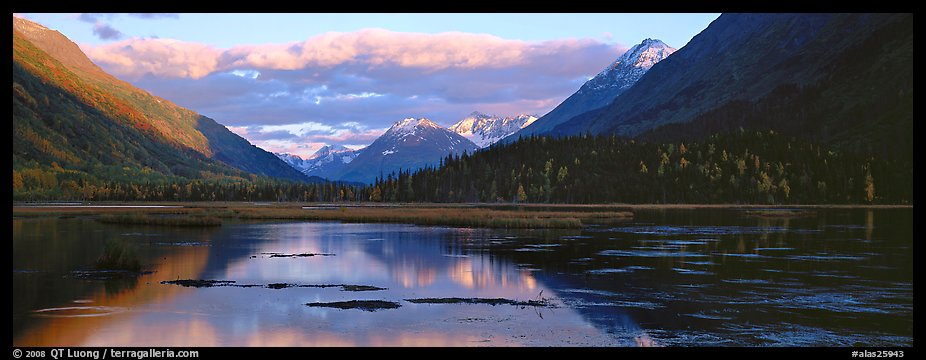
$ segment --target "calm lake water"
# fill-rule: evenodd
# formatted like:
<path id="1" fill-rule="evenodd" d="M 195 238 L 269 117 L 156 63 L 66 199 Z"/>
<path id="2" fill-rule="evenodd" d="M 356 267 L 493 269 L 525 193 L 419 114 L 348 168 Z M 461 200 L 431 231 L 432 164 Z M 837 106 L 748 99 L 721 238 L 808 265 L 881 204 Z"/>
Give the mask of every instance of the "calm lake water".
<path id="1" fill-rule="evenodd" d="M 762 217 L 735 209 L 638 211 L 632 221 L 573 230 L 506 230 L 430 227 L 396 224 L 345 224 L 333 222 L 272 222 L 228 224 L 211 230 L 101 224 L 90 218 L 54 219 L 13 219 L 13 346 L 191 345 L 200 346 L 695 346 L 913 346 L 913 284 L 912 209 L 868 210 L 817 210 L 803 217 Z M 111 274 L 90 271 L 107 242 L 118 242 L 137 251 L 147 274 L 136 277 L 107 279 Z M 552 307 L 475 304 L 415 304 L 404 299 L 449 297 L 524 300 L 548 299 Z M 401 304 L 400 308 L 370 311 L 305 306 L 309 303 L 380 299 Z M 184 287 L 160 282 L 182 279 L 226 280 L 252 287 Z M 352 291 L 339 286 L 271 288 L 270 284 L 376 286 L 386 290 Z M 284 254 L 332 254 L 332 256 L 288 257 Z"/>

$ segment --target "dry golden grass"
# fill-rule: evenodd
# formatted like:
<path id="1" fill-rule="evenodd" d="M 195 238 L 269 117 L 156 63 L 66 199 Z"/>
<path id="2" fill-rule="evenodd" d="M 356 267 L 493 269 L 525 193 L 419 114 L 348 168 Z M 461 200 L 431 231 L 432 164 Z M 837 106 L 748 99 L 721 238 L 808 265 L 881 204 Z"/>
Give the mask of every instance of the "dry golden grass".
<path id="1" fill-rule="evenodd" d="M 426 208 L 406 207 L 351 207 L 331 210 L 307 210 L 299 208 L 233 208 L 240 219 L 288 219 L 311 220 L 337 220 L 351 222 L 386 222 L 409 223 L 424 225 L 439 225 L 469 227 L 514 228 L 579 228 L 583 226 L 583 220 L 603 221 L 632 218 L 632 212 L 560 212 L 486 209 L 482 208 L 440 208 L 430 207 Z"/>
<path id="2" fill-rule="evenodd" d="M 119 215 L 107 214 L 101 215 L 97 220 L 103 223 L 141 225 L 175 226 L 196 227 L 222 226 L 222 220 L 216 217 L 210 216 L 173 216 L 169 217 L 157 216 L 151 216 L 147 214 L 139 214 L 120 214 Z"/>

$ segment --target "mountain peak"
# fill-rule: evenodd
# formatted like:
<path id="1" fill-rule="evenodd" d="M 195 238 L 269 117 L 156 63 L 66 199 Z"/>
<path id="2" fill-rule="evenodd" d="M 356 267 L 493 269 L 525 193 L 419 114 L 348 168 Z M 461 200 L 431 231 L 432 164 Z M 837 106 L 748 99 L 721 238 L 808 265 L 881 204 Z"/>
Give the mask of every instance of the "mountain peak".
<path id="1" fill-rule="evenodd" d="M 440 126 L 430 120 L 426 118 L 418 118 L 411 117 L 398 121 L 393 124 L 386 132 L 410 133 L 414 133 L 416 129 L 421 128 L 442 128 Z"/>
<path id="2" fill-rule="evenodd" d="M 481 148 L 488 146 L 503 138 L 508 136 L 533 123 L 538 118 L 534 115 L 520 114 L 513 116 L 500 117 L 495 115 L 489 116 L 474 110 L 470 115 L 449 127 L 448 129 L 472 141 Z"/>
<path id="3" fill-rule="evenodd" d="M 110 75 L 105 73 L 90 60 L 82 51 L 78 46 L 57 30 L 50 29 L 44 26 L 26 19 L 13 16 L 13 21 L 12 30 L 20 34 L 34 45 L 58 61 L 74 70 L 79 70 L 97 77 L 101 77 L 108 81 L 117 80 Z"/>
<path id="4" fill-rule="evenodd" d="M 508 137 L 514 139 L 523 135 L 549 133 L 555 127 L 570 120 L 579 115 L 605 107 L 637 82 L 650 68 L 676 51 L 676 49 L 669 46 L 660 40 L 651 38 L 647 38 L 629 49 L 594 77 L 590 79 L 577 91 L 551 111 L 532 124 L 525 125 L 523 130 Z"/>
<path id="5" fill-rule="evenodd" d="M 413 170 L 438 163 L 441 159 L 450 154 L 472 153 L 479 149 L 477 145 L 465 137 L 444 128 L 426 118 L 414 118 L 410 117 L 396 122 L 381 136 L 357 155 L 356 159 L 345 166 L 342 172 L 333 177 L 340 180 L 370 183 L 380 176 L 385 176 L 399 170 Z"/>
<path id="6" fill-rule="evenodd" d="M 347 151 L 352 151 L 342 145 L 324 145 L 312 155 L 312 158 L 317 158 L 317 157 L 326 155 L 330 153 L 335 153 Z"/>
<path id="7" fill-rule="evenodd" d="M 645 38 L 639 45 L 641 45 L 649 47 L 669 47 L 664 42 L 658 39 L 649 38 Z"/>
<path id="8" fill-rule="evenodd" d="M 579 92 L 592 90 L 596 91 L 608 87 L 616 87 L 622 91 L 633 85 L 650 68 L 676 51 L 676 49 L 657 39 L 648 38 L 630 48 L 609 66 L 585 84 Z"/>
<path id="9" fill-rule="evenodd" d="M 648 38 L 630 48 L 609 67 L 599 75 L 606 74 L 620 68 L 639 68 L 647 70 L 660 61 L 675 52 L 675 48 L 669 46 L 660 40 Z"/>

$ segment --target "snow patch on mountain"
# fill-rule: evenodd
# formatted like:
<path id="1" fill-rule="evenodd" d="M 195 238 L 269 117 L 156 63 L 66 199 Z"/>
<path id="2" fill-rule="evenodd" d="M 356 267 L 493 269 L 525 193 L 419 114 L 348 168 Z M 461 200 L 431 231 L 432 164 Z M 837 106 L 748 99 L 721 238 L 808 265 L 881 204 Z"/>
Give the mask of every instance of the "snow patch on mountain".
<path id="1" fill-rule="evenodd" d="M 353 150 L 343 146 L 336 145 L 324 146 L 307 158 L 304 159 L 297 155 L 282 153 L 275 153 L 276 156 L 297 170 L 307 175 L 328 178 L 347 164 L 351 163 L 359 154 L 360 150 Z"/>
<path id="2" fill-rule="evenodd" d="M 578 92 L 601 91 L 607 88 L 615 88 L 621 91 L 625 90 L 637 82 L 652 66 L 673 53 L 677 50 L 667 45 L 660 40 L 647 38 L 627 51 L 610 65 L 582 86 Z"/>
<path id="3" fill-rule="evenodd" d="M 501 117 L 496 115 L 488 115 L 478 112 L 473 112 L 470 115 L 451 126 L 448 129 L 470 140 L 481 148 L 486 147 L 510 135 L 531 124 L 537 120 L 537 116 L 533 115 L 521 114 L 514 116 Z"/>

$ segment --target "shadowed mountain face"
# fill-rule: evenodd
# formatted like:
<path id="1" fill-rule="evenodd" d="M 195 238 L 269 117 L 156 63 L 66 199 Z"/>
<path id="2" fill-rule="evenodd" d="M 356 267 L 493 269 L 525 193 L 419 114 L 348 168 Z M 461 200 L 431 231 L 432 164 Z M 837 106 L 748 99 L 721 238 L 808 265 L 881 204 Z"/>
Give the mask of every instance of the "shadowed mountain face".
<path id="1" fill-rule="evenodd" d="M 588 81 L 576 92 L 551 111 L 519 132 L 507 139 L 516 141 L 519 136 L 537 135 L 549 133 L 557 126 L 585 113 L 607 106 L 619 95 L 631 87 L 652 67 L 677 50 L 656 39 L 647 39 L 628 50 L 610 65 Z"/>
<path id="2" fill-rule="evenodd" d="M 912 142 L 912 14 L 724 14 L 682 48 L 650 70 L 633 86 L 604 108 L 573 119 L 556 127 L 550 134 L 560 136 L 586 133 L 619 135 L 635 137 L 643 135 L 655 140 L 690 139 L 743 127 L 775 130 L 837 145 L 853 147 L 868 146 L 870 150 L 896 154 L 909 154 Z"/>
<path id="3" fill-rule="evenodd" d="M 458 155 L 466 152 L 471 154 L 480 148 L 468 139 L 444 128 L 425 118 L 418 119 L 408 118 L 397 122 L 381 136 L 370 145 L 362 150 L 353 161 L 346 165 L 341 173 L 333 177 L 338 180 L 371 183 L 379 176 L 386 176 L 391 173 L 400 170 L 414 170 L 430 165 L 437 165 L 441 159 L 450 154 Z"/>
<path id="4" fill-rule="evenodd" d="M 28 21 L 13 17 L 13 103 L 14 165 L 30 167 L 58 165 L 64 169 L 87 173 L 101 179 L 139 180 L 140 176 L 150 180 L 174 177 L 199 178 L 217 176 L 246 177 L 244 172 L 294 180 L 306 180 L 304 176 L 269 153 L 252 145 L 213 120 L 152 95 L 104 72 L 87 58 L 74 43 L 58 32 Z"/>

